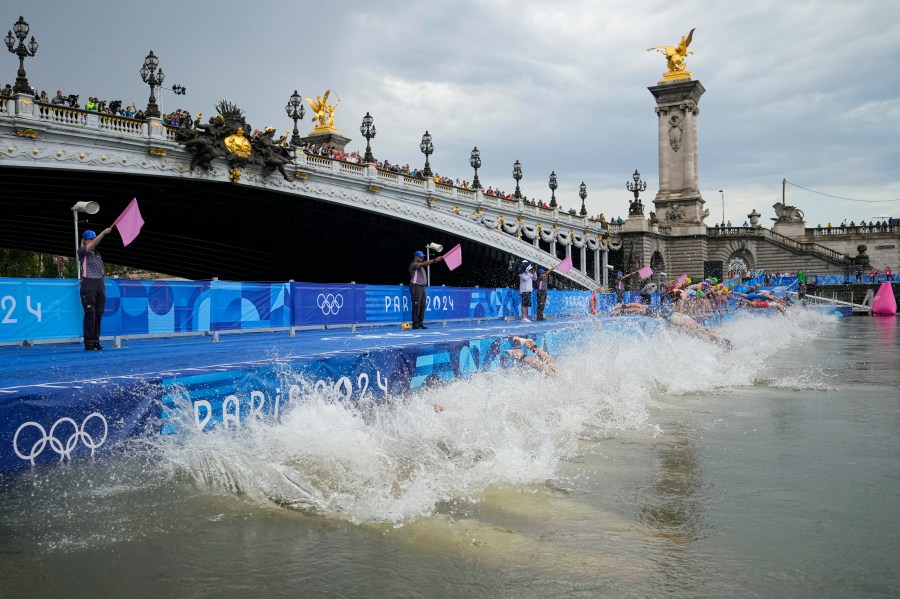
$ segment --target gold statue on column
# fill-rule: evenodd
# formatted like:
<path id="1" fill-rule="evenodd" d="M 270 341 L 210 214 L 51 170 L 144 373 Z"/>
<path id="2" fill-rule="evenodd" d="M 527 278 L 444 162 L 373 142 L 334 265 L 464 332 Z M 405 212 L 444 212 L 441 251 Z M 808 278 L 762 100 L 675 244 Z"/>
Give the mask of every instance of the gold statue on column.
<path id="1" fill-rule="evenodd" d="M 324 133 L 334 133 L 339 135 L 341 133 L 334 127 L 334 110 L 340 102 L 339 97 L 335 104 L 328 104 L 328 99 L 330 94 L 330 90 L 326 90 L 324 97 L 319 95 L 315 101 L 308 97 L 305 98 L 315 114 L 312 118 L 313 122 L 317 123 L 311 134 Z"/>
<path id="2" fill-rule="evenodd" d="M 686 78 L 691 78 L 691 73 L 686 68 L 685 58 L 689 54 L 694 54 L 687 49 L 692 40 L 693 33 L 695 29 L 691 29 L 688 35 L 682 37 L 678 45 L 674 46 L 659 46 L 648 48 L 647 52 L 656 50 L 665 55 L 667 60 L 668 71 L 664 73 L 662 82 Z"/>

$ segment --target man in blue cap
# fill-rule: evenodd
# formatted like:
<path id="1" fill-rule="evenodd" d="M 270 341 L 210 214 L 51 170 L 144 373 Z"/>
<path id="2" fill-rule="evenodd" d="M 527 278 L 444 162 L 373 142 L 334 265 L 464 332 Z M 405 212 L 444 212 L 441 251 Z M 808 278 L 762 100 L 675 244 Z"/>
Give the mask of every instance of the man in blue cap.
<path id="1" fill-rule="evenodd" d="M 427 297 L 426 294 L 427 277 L 425 267 L 433 263 L 443 261 L 443 256 L 438 256 L 430 260 L 425 260 L 425 254 L 421 251 L 414 252 L 414 259 L 409 268 L 410 276 L 410 282 L 409 284 L 412 303 L 412 316 L 411 321 L 413 329 L 427 329 L 424 323 Z"/>
<path id="2" fill-rule="evenodd" d="M 105 308 L 106 299 L 104 281 L 104 267 L 102 259 L 96 248 L 100 241 L 113 229 L 107 228 L 98 235 L 92 230 L 84 230 L 81 245 L 77 252 L 77 259 L 81 265 L 82 275 L 80 286 L 80 296 L 84 311 L 83 328 L 84 351 L 97 351 L 103 349 L 100 343 L 101 321 Z"/>

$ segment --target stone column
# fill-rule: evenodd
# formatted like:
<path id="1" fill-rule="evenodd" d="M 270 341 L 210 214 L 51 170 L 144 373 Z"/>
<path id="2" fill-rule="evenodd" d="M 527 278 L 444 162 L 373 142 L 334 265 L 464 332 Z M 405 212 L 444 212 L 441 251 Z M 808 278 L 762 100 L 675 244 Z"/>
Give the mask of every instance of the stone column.
<path id="1" fill-rule="evenodd" d="M 697 117 L 699 113 L 698 102 L 705 90 L 700 82 L 689 79 L 679 79 L 649 87 L 657 103 L 656 111 L 658 119 L 659 190 L 654 200 L 657 215 L 661 222 L 671 227 L 672 236 L 705 234 L 703 219 L 705 215 L 704 202 L 699 191 L 698 170 Z"/>

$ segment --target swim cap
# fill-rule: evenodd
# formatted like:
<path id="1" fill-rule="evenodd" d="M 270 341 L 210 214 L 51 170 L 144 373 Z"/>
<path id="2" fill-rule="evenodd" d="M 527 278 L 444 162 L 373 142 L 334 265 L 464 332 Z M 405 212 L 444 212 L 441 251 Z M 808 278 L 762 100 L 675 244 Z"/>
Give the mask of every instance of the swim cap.
<path id="1" fill-rule="evenodd" d="M 688 277 L 688 278 L 685 279 L 685 284 L 690 284 L 692 283 L 692 279 Z"/>
<path id="2" fill-rule="evenodd" d="M 712 278 L 710 279 L 712 283 L 718 283 L 718 278 L 714 277 L 710 277 Z"/>
<path id="3" fill-rule="evenodd" d="M 96 233 L 92 230 L 85 230 L 83 234 L 83 239 L 86 240 L 93 239 L 97 237 Z"/>

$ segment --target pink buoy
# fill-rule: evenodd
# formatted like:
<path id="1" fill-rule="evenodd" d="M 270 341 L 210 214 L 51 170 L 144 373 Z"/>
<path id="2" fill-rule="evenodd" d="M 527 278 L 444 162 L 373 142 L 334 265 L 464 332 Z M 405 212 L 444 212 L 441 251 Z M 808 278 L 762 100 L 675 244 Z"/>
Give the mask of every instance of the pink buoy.
<path id="1" fill-rule="evenodd" d="M 897 311 L 897 304 L 890 282 L 882 283 L 874 297 L 872 304 L 872 311 L 873 315 L 886 316 L 896 315 Z"/>

